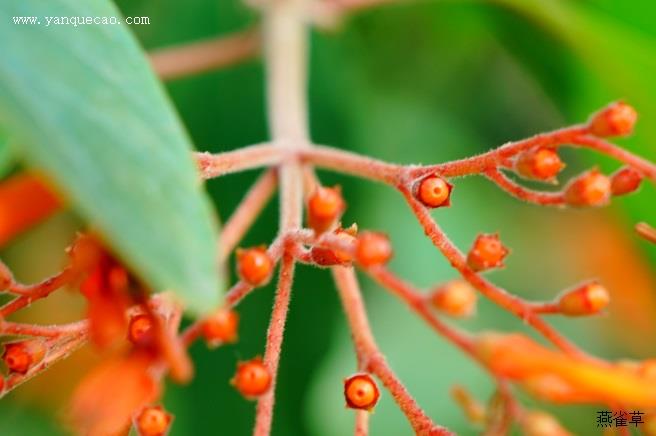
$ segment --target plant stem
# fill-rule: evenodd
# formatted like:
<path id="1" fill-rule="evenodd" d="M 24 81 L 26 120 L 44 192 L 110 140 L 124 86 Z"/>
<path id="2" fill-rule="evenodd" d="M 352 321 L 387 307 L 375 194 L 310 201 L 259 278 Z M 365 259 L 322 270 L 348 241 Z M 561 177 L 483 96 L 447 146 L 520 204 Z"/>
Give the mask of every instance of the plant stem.
<path id="1" fill-rule="evenodd" d="M 532 311 L 531 307 L 521 299 L 496 286 L 468 267 L 465 257 L 449 239 L 430 215 L 426 207 L 419 203 L 407 189 L 403 188 L 401 190 L 417 219 L 432 243 L 441 251 L 443 255 L 462 276 L 467 281 L 484 295 L 501 307 L 523 320 L 534 328 L 561 350 L 569 355 L 584 358 L 591 358 L 589 356 L 545 322 L 542 318 Z"/>
<path id="2" fill-rule="evenodd" d="M 271 169 L 266 171 L 259 177 L 239 204 L 237 208 L 223 226 L 219 240 L 219 265 L 223 263 L 234 249 L 259 215 L 273 194 L 277 185 L 277 176 L 276 171 Z"/>
<path id="3" fill-rule="evenodd" d="M 306 96 L 306 33 L 305 0 L 275 0 L 267 3 L 264 18 L 265 61 L 267 70 L 268 116 L 272 140 L 280 146 L 291 148 L 309 143 L 308 134 Z M 272 379 L 270 390 L 258 400 L 254 436 L 268 436 L 271 430 L 278 367 L 283 336 L 291 293 L 295 260 L 290 254 L 283 254 L 277 291 L 268 332 L 264 362 L 271 373 Z M 279 170 L 280 192 L 280 234 L 299 228 L 302 222 L 303 178 L 302 165 L 298 159 L 290 158 L 282 163 Z"/>
<path id="4" fill-rule="evenodd" d="M 228 66 L 253 57 L 258 53 L 260 40 L 257 30 L 250 29 L 244 31 L 210 40 L 196 42 L 177 46 L 158 49 L 150 53 L 150 60 L 153 68 L 160 78 L 164 80 L 170 80 Z"/>
<path id="5" fill-rule="evenodd" d="M 391 369 L 379 349 L 375 341 L 371 330 L 355 273 L 352 267 L 343 267 L 339 266 L 332 268 L 333 275 L 352 334 L 358 361 L 362 363 L 364 369 L 376 375 L 386 387 L 401 410 L 406 416 L 417 435 L 426 436 L 447 435 L 451 434 L 448 430 L 434 424 L 417 403 Z"/>

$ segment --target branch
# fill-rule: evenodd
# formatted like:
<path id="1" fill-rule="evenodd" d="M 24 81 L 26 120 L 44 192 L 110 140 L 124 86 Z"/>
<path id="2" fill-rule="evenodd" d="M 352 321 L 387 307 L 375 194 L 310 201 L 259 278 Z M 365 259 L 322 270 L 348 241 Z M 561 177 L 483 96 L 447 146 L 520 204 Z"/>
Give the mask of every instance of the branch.
<path id="1" fill-rule="evenodd" d="M 430 240 L 464 278 L 484 295 L 501 307 L 512 313 L 534 328 L 561 350 L 573 356 L 582 357 L 588 357 L 587 355 L 567 339 L 561 335 L 531 310 L 530 306 L 521 299 L 494 285 L 468 267 L 464 256 L 447 237 L 430 215 L 429 211 L 422 204 L 418 202 L 407 188 L 401 187 L 401 191 Z"/>
<path id="2" fill-rule="evenodd" d="M 223 226 L 221 230 L 218 247 L 219 255 L 219 262 L 221 265 L 243 237 L 259 215 L 275 191 L 277 184 L 277 175 L 275 170 L 268 170 L 260 176 L 239 204 L 237 208 Z"/>
<path id="3" fill-rule="evenodd" d="M 552 147 L 569 143 L 582 134 L 587 133 L 587 127 L 579 124 L 574 126 L 539 134 L 529 138 L 509 143 L 485 153 L 472 157 L 440 164 L 417 167 L 410 172 L 411 178 L 419 178 L 431 174 L 437 174 L 444 177 L 459 177 L 483 173 L 488 170 L 503 167 L 510 167 L 512 158 L 521 152 L 539 146 Z"/>
<path id="4" fill-rule="evenodd" d="M 516 183 L 505 175 L 498 169 L 491 169 L 484 172 L 486 177 L 495 183 L 499 187 L 513 196 L 519 199 L 527 202 L 545 206 L 560 206 L 565 205 L 565 199 L 562 192 L 545 192 L 530 190 Z"/>
<path id="5" fill-rule="evenodd" d="M 365 270 L 373 279 L 386 289 L 390 291 L 408 305 L 408 307 L 423 319 L 432 329 L 452 343 L 474 359 L 478 359 L 475 352 L 473 343 L 469 335 L 455 328 L 450 326 L 438 318 L 432 311 L 428 305 L 426 298 L 422 295 L 409 284 L 400 279 L 383 266 L 376 266 Z"/>
<path id="6" fill-rule="evenodd" d="M 401 410 L 405 415 L 417 435 L 429 436 L 448 435 L 453 434 L 442 427 L 436 425 L 424 412 L 390 368 L 375 342 L 367 317 L 354 270 L 350 267 L 333 267 L 332 272 L 348 321 L 359 361 L 366 363 L 365 369 L 378 377 L 388 390 Z"/>
<path id="7" fill-rule="evenodd" d="M 279 164 L 283 159 L 285 150 L 280 148 L 278 145 L 270 143 L 263 143 L 217 154 L 203 153 L 195 153 L 195 158 L 200 169 L 202 178 L 208 179 L 260 167 L 267 167 Z"/>
<path id="8" fill-rule="evenodd" d="M 267 340 L 264 358 L 264 362 L 271 375 L 271 385 L 269 389 L 258 401 L 256 413 L 256 421 L 253 434 L 257 436 L 264 436 L 270 434 L 273 415 L 273 408 L 275 400 L 275 390 L 282 343 L 284 335 L 284 331 L 291 294 L 295 261 L 292 256 L 284 254 L 282 261 L 277 291 L 267 336 Z"/>
<path id="9" fill-rule="evenodd" d="M 251 29 L 214 39 L 177 46 L 164 48 L 155 50 L 150 53 L 150 61 L 155 72 L 164 80 L 171 80 L 235 64 L 254 57 L 259 52 L 260 38 L 258 31 Z"/>

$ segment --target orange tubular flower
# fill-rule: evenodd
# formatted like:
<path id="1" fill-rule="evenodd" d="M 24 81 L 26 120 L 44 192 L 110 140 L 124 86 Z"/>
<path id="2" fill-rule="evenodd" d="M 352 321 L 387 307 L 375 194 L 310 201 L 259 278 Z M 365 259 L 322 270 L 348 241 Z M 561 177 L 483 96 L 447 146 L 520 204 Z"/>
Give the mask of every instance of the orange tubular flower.
<path id="1" fill-rule="evenodd" d="M 80 286 L 80 290 L 87 299 L 88 303 L 87 316 L 90 322 L 91 339 L 100 347 L 107 347 L 116 340 L 125 336 L 127 325 L 126 311 L 130 304 L 130 298 L 128 293 L 129 279 L 127 271 L 107 254 L 103 253 Z"/>
<path id="2" fill-rule="evenodd" d="M 20 173 L 0 183 L 0 246 L 4 245 L 19 234 L 37 224 L 57 211 L 61 206 L 61 201 L 46 185 L 37 175 L 26 173 Z"/>
<path id="3" fill-rule="evenodd" d="M 477 356 L 494 374 L 517 382 L 538 398 L 558 403 L 599 403 L 611 406 L 619 404 L 623 406 L 648 409 L 656 407 L 656 372 L 644 370 L 643 365 L 627 365 L 573 357 L 556 350 L 549 349 L 521 334 L 507 334 L 483 333 L 476 340 Z"/>
<path id="4" fill-rule="evenodd" d="M 70 411 L 70 415 L 74 426 L 79 433 L 94 436 L 117 434 L 127 430 L 134 414 L 158 398 L 160 391 L 159 381 L 150 374 L 149 370 L 156 358 L 152 353 L 141 351 L 135 351 L 127 355 L 106 361 L 85 376 L 73 395 Z"/>

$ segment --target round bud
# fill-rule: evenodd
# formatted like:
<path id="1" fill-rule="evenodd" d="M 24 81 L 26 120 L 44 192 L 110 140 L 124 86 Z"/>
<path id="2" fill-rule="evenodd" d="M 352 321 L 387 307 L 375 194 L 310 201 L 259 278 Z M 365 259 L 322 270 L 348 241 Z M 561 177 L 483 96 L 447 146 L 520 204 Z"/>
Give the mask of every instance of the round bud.
<path id="1" fill-rule="evenodd" d="M 519 154 L 515 163 L 515 171 L 521 176 L 525 178 L 534 180 L 551 181 L 565 167 L 558 154 L 554 149 L 545 147 L 540 147 L 531 149 Z"/>
<path id="2" fill-rule="evenodd" d="M 352 256 L 349 252 L 342 250 L 334 250 L 322 247 L 313 247 L 311 250 L 311 256 L 313 261 L 318 265 L 324 266 L 343 265 L 352 261 Z M 354 245 L 356 242 L 357 227 L 354 223 L 350 228 L 346 229 L 338 228 L 333 233 L 347 245 Z"/>
<path id="3" fill-rule="evenodd" d="M 234 387 L 245 397 L 250 399 L 258 397 L 267 392 L 271 384 L 271 374 L 260 358 L 255 358 L 246 362 L 241 362 L 238 364 L 237 371 L 231 382 Z"/>
<path id="4" fill-rule="evenodd" d="M 338 221 L 345 209 L 345 203 L 342 197 L 340 187 L 329 188 L 319 186 L 310 197 L 308 201 L 308 224 L 316 233 L 320 233 L 329 229 L 332 225 Z"/>
<path id="5" fill-rule="evenodd" d="M 637 119 L 637 113 L 633 107 L 622 102 L 615 102 L 603 109 L 593 115 L 590 120 L 588 126 L 590 133 L 598 137 L 623 136 L 631 134 Z"/>
<path id="6" fill-rule="evenodd" d="M 609 178 L 601 173 L 596 169 L 592 169 L 571 180 L 565 188 L 564 197 L 567 204 L 573 206 L 601 206 L 608 203 L 611 195 L 611 182 Z"/>
<path id="7" fill-rule="evenodd" d="M 473 315 L 476 309 L 477 295 L 476 291 L 466 282 L 459 280 L 454 280 L 439 287 L 434 291 L 430 297 L 430 301 L 435 308 L 453 317 L 467 317 Z"/>
<path id="8" fill-rule="evenodd" d="M 380 396 L 380 393 L 376 383 L 370 375 L 365 373 L 359 373 L 351 376 L 344 380 L 344 394 L 347 408 L 366 410 L 370 411 L 375 407 Z"/>
<path id="9" fill-rule="evenodd" d="M 145 407 L 135 419 L 135 426 L 139 435 L 140 436 L 163 436 L 167 434 L 173 417 L 160 406 L 151 406 L 149 407 Z"/>
<path id="10" fill-rule="evenodd" d="M 393 255 L 393 251 L 389 240 L 386 235 L 376 232 L 364 232 L 359 235 L 356 246 L 355 256 L 358 263 L 365 267 L 369 267 L 387 263 Z"/>
<path id="11" fill-rule="evenodd" d="M 147 347 L 153 345 L 155 340 L 154 327 L 154 322 L 151 316 L 147 314 L 139 314 L 131 317 L 129 322 L 128 331 L 128 340 L 136 346 Z"/>
<path id="12" fill-rule="evenodd" d="M 202 332 L 205 339 L 210 347 L 215 347 L 225 343 L 233 343 L 237 341 L 238 334 L 239 316 L 236 312 L 228 309 L 220 309 L 202 322 Z"/>
<path id="13" fill-rule="evenodd" d="M 242 250 L 237 250 L 237 257 L 238 273 L 241 279 L 253 286 L 260 286 L 266 284 L 269 280 L 271 276 L 273 268 L 273 262 L 264 247 L 256 247 Z"/>
<path id="14" fill-rule="evenodd" d="M 25 374 L 29 369 L 42 360 L 46 352 L 46 348 L 42 340 L 27 340 L 18 342 L 10 343 L 5 344 L 5 349 L 2 357 L 9 371 L 21 374 Z"/>
<path id="15" fill-rule="evenodd" d="M 612 175 L 610 179 L 611 181 L 611 193 L 616 196 L 628 194 L 636 191 L 640 187 L 643 177 L 641 173 L 632 167 L 626 166 L 621 168 Z"/>
<path id="16" fill-rule="evenodd" d="M 431 208 L 446 207 L 450 206 L 450 197 L 453 186 L 442 178 L 436 175 L 432 175 L 421 180 L 416 188 L 415 196 L 424 205 Z"/>
<path id="17" fill-rule="evenodd" d="M 498 234 L 480 234 L 477 237 L 467 255 L 467 264 L 475 271 L 482 271 L 503 266 L 503 261 L 510 251 L 501 243 Z"/>
<path id="18" fill-rule="evenodd" d="M 596 314 L 608 306 L 610 299 L 608 291 L 602 286 L 596 282 L 589 282 L 578 286 L 575 288 L 566 292 L 560 296 L 557 302 L 560 312 L 565 315 L 572 316 L 580 316 Z"/>

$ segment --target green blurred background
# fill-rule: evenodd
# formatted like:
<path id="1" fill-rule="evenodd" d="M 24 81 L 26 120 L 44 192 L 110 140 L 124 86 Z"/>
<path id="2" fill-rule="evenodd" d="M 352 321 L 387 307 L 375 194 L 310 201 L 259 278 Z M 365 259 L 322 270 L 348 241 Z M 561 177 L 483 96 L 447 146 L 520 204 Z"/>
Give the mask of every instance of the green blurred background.
<path id="1" fill-rule="evenodd" d="M 385 6 L 353 16 L 332 32 L 312 32 L 309 94 L 312 137 L 315 141 L 397 162 L 439 162 L 478 153 L 504 142 L 585 120 L 589 113 L 621 97 L 636 107 L 641 117 L 634 136 L 619 143 L 652 160 L 656 160 L 656 25 L 656 7 L 650 0 L 618 1 L 501 0 L 488 2 L 427 1 Z M 457 180 L 452 208 L 434 213 L 456 244 L 465 250 L 478 232 L 497 232 L 513 250 L 505 270 L 492 274 L 492 280 L 527 298 L 547 298 L 582 278 L 599 277 L 610 289 L 614 302 L 606 315 L 584 320 L 554 319 L 553 323 L 587 349 L 608 358 L 653 356 L 656 352 L 656 248 L 635 238 L 631 225 L 640 220 L 656 223 L 656 191 L 646 185 L 638 195 L 618 200 L 607 210 L 562 211 L 525 205 L 504 195 L 483 179 Z M 356 369 L 349 334 L 328 272 L 299 267 L 280 369 L 273 434 L 340 436 L 351 433 L 354 414 L 343 407 L 342 379 Z M 459 434 L 477 434 L 447 395 L 451 385 L 461 383 L 485 401 L 494 391 L 486 374 L 426 327 L 397 301 L 363 278 L 363 289 L 376 337 L 397 373 L 431 416 Z M 255 405 L 242 399 L 228 384 L 237 360 L 262 354 L 273 292 L 270 286 L 254 293 L 239 308 L 242 320 L 239 343 L 210 352 L 200 343 L 192 349 L 198 375 L 189 386 L 168 385 L 163 403 L 176 415 L 172 435 L 250 435 Z M 253 60 L 239 66 L 170 83 L 166 86 L 198 149 L 220 152 L 267 139 L 262 61 Z M 431 245 L 398 194 L 380 185 L 327 173 L 321 175 L 326 184 L 341 183 L 349 207 L 343 222 L 389 232 L 397 253 L 390 267 L 400 275 L 426 287 L 456 276 Z M 146 50 L 234 32 L 257 23 L 258 15 L 236 0 L 121 0 L 117 3 L 125 15 L 151 17 L 151 26 L 132 26 Z M 60 422 L 66 400 L 79 377 L 97 359 L 87 350 L 13 393 L 0 404 L 0 435 L 67 435 Z M 57 270 L 73 233 L 83 226 L 72 211 L 60 213 L 1 252 L 20 280 L 36 280 Z M 208 182 L 208 188 L 223 219 L 228 216 L 258 173 L 250 172 Z M 35 304 L 23 319 L 57 322 L 79 317 L 84 303 L 69 292 Z M 551 407 L 519 395 L 529 406 L 553 410 L 576 434 L 596 434 L 596 407 Z M 372 418 L 372 435 L 409 435 L 411 429 L 385 392 Z M 486 301 L 481 301 L 477 317 L 462 324 L 473 330 L 524 330 L 524 325 Z M 277 230 L 277 204 L 273 201 L 244 242 L 244 246 L 269 242 Z M 598 163 L 608 173 L 618 164 L 586 152 L 566 152 L 568 177 Z"/>

